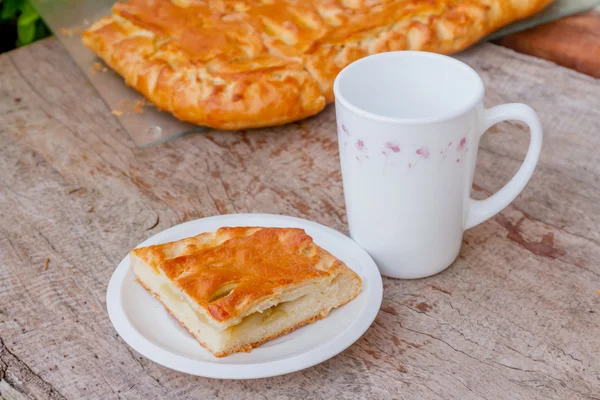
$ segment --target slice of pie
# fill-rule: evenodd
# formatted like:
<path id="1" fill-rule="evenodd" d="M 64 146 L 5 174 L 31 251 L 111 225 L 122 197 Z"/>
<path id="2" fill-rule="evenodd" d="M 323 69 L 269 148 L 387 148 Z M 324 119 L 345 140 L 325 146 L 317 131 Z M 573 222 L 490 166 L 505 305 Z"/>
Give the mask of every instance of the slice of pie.
<path id="1" fill-rule="evenodd" d="M 447 54 L 462 50 L 502 26 L 535 13 L 553 0 L 213 0 L 129 0 L 116 3 L 112 9 L 113 15 L 102 18 L 83 33 L 83 43 L 160 109 L 170 112 L 181 120 L 222 129 L 240 129 L 277 125 L 314 115 L 333 100 L 333 79 L 349 63 L 371 54 L 399 50 L 421 50 Z"/>
<path id="2" fill-rule="evenodd" d="M 136 249 L 130 252 L 131 265 L 138 281 L 162 303 L 171 315 L 197 339 L 201 345 L 218 357 L 223 357 L 236 352 L 247 352 L 263 343 L 327 316 L 331 309 L 347 303 L 358 295 L 362 282 L 358 275 L 339 260 L 313 242 L 312 238 L 301 229 L 290 228 L 227 227 L 212 233 L 205 233 L 178 241 Z"/>

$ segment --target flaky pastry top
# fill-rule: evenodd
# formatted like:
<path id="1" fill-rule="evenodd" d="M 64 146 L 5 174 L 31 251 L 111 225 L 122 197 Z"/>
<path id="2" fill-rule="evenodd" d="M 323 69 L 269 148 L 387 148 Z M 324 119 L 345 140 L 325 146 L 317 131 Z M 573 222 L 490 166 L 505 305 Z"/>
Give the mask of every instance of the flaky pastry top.
<path id="1" fill-rule="evenodd" d="M 319 278 L 332 279 L 342 272 L 357 275 L 340 261 L 314 243 L 311 237 L 301 229 L 287 228 L 234 227 L 220 229 L 214 233 L 206 233 L 179 241 L 136 249 L 131 252 L 141 259 L 158 273 L 164 273 L 173 284 L 207 312 L 207 316 L 218 323 L 232 319 L 239 319 L 256 310 L 256 306 L 270 299 L 276 299 L 286 290 L 297 288 Z"/>
<path id="2" fill-rule="evenodd" d="M 335 77 L 343 67 L 360 58 L 375 53 L 397 50 L 419 50 L 447 53 L 460 51 L 501 26 L 535 13 L 553 0 L 130 0 L 114 4 L 112 16 L 101 19 L 83 34 L 84 43 L 124 77 L 127 83 L 141 92 L 158 107 L 169 111 L 182 120 L 223 129 L 235 129 L 274 125 L 299 119 L 316 113 L 333 100 L 332 86 Z"/>

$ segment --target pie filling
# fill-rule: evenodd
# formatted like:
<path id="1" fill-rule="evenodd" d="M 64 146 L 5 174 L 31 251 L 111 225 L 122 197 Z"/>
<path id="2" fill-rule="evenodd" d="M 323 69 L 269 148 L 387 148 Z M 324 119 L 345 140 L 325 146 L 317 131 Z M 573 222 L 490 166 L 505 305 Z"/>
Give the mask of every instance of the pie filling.
<path id="1" fill-rule="evenodd" d="M 329 278 L 316 281 L 299 289 L 292 290 L 287 294 L 282 295 L 278 303 L 265 308 L 258 306 L 258 311 L 244 317 L 232 325 L 223 324 L 219 328 L 209 321 L 198 305 L 179 289 L 162 273 L 158 274 L 138 257 L 132 257 L 132 269 L 142 283 L 155 294 L 174 317 L 182 324 L 204 345 L 217 355 L 244 346 L 263 341 L 281 334 L 294 328 L 305 321 L 319 315 L 324 316 L 333 308 L 342 305 L 354 297 L 357 290 L 355 281 L 345 274 L 340 274 L 333 279 Z"/>

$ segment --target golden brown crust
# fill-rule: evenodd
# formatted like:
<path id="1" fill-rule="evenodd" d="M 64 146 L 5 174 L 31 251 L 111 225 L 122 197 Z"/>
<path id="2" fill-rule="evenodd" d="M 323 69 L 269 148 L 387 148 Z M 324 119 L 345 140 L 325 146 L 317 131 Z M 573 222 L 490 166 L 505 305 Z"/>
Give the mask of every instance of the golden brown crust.
<path id="1" fill-rule="evenodd" d="M 220 229 L 214 233 L 205 233 L 194 237 L 160 245 L 136 249 L 131 251 L 156 271 L 160 270 L 172 283 L 207 313 L 207 317 L 218 323 L 239 319 L 255 311 L 255 307 L 263 302 L 278 300 L 285 289 L 296 288 L 315 279 L 324 278 L 334 278 L 343 271 L 358 276 L 340 261 L 314 243 L 311 237 L 301 229 L 289 228 L 234 227 Z"/>
<path id="2" fill-rule="evenodd" d="M 239 129 L 275 125 L 300 119 L 316 113 L 333 100 L 332 82 L 342 68 L 361 57 L 380 52 L 406 49 L 430 51 L 448 54 L 462 50 L 502 26 L 535 13 L 553 0 L 308 0 L 294 3 L 282 0 L 130 0 L 113 6 L 113 16 L 100 20 L 83 34 L 84 43 L 126 79 L 127 84 L 141 92 L 159 108 L 170 112 L 182 120 L 222 129 Z"/>
<path id="3" fill-rule="evenodd" d="M 145 263 L 153 268 L 156 272 L 159 265 L 165 261 L 172 258 L 189 255 L 195 252 L 216 246 L 232 238 L 246 236 L 251 234 L 262 228 L 254 227 L 223 227 L 214 232 L 209 232 L 172 242 L 164 243 L 157 245 L 134 249 L 132 253 L 141 258 Z"/>

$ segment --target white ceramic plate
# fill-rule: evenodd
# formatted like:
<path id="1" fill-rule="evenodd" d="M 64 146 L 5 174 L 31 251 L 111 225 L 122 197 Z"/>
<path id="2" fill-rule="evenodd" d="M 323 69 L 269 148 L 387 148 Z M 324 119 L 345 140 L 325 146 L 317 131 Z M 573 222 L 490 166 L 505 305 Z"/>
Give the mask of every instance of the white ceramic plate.
<path id="1" fill-rule="evenodd" d="M 129 256 L 123 259 L 114 272 L 107 290 L 107 306 L 110 319 L 117 332 L 132 348 L 149 359 L 166 367 L 182 372 L 205 377 L 227 379 L 249 379 L 280 375 L 304 369 L 324 361 L 336 355 L 354 343 L 368 328 L 376 317 L 382 301 L 382 280 L 375 263 L 367 253 L 348 237 L 332 229 L 313 222 L 286 216 L 263 214 L 231 214 L 195 220 L 175 226 L 157 234 L 139 245 L 146 246 L 177 240 L 204 232 L 214 231 L 224 226 L 302 227 L 317 243 L 356 271 L 363 280 L 362 292 L 353 301 L 331 312 L 329 316 L 315 323 L 305 326 L 279 338 L 268 342 L 248 353 L 239 353 L 223 358 L 217 358 L 199 345 L 197 341 L 168 314 L 160 303 L 136 282 L 130 268 Z"/>

